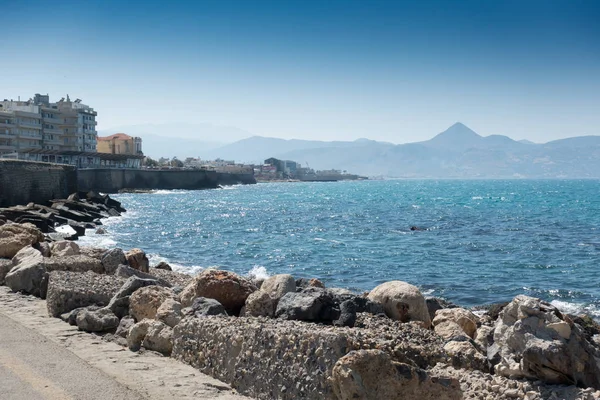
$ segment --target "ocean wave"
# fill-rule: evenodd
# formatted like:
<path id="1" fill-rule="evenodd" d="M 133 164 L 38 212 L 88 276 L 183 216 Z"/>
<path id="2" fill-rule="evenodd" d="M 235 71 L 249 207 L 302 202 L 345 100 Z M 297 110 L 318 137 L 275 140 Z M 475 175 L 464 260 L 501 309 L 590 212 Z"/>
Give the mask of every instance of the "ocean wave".
<path id="1" fill-rule="evenodd" d="M 600 320 L 600 310 L 596 305 L 592 304 L 586 304 L 573 302 L 569 302 L 560 300 L 553 300 L 549 303 L 556 307 L 562 312 L 575 315 L 584 314 L 590 315 L 594 320 Z"/>
<path id="2" fill-rule="evenodd" d="M 270 275 L 267 270 L 264 266 L 256 265 L 252 267 L 252 268 L 247 274 L 248 277 L 258 279 L 266 279 L 270 277 Z"/>

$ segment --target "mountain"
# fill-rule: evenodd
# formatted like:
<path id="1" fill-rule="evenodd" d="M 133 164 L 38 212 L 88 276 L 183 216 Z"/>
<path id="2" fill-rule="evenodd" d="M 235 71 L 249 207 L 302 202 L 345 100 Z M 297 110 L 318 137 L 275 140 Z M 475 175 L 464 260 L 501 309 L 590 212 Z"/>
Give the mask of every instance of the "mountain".
<path id="1" fill-rule="evenodd" d="M 563 139 L 541 144 L 513 140 L 509 136 L 498 135 L 482 136 L 461 123 L 456 123 L 445 131 L 426 141 L 399 145 L 362 139 L 351 142 L 328 142 L 278 139 L 261 137 L 253 137 L 207 151 L 207 158 L 218 157 L 256 163 L 270 157 L 292 160 L 315 169 L 338 169 L 370 176 L 378 176 L 412 178 L 600 178 L 600 136 L 586 136 Z"/>

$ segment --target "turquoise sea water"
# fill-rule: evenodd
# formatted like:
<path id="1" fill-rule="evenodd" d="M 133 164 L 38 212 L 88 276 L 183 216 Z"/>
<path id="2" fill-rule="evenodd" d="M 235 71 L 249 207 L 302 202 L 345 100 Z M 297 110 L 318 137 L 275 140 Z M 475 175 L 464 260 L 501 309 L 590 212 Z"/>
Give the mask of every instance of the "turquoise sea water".
<path id="1" fill-rule="evenodd" d="M 278 183 L 231 187 L 223 190 L 189 191 L 160 191 L 149 194 L 123 194 L 114 196 L 129 210 L 123 217 L 109 219 L 105 222 L 109 235 L 89 235 L 83 242 L 127 248 L 140 247 L 151 255 L 151 264 L 163 260 L 183 269 L 218 266 L 244 274 L 265 274 L 290 273 L 297 277 L 317 277 L 327 284 L 362 291 L 389 280 L 402 280 L 419 286 L 424 293 L 445 298 L 464 306 L 470 306 L 507 300 L 518 294 L 528 294 L 548 300 L 569 311 L 584 310 L 600 316 L 600 181 L 524 181 L 392 180 L 327 183 Z M 410 231 L 413 225 L 427 230 Z"/>

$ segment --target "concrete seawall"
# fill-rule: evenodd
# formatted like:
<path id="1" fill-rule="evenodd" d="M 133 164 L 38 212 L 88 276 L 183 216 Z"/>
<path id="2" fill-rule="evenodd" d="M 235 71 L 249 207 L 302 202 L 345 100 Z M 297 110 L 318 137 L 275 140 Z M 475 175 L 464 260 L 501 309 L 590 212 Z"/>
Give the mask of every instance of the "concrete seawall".
<path id="1" fill-rule="evenodd" d="M 256 182 L 252 174 L 238 174 L 218 173 L 214 171 L 196 170 L 147 170 L 125 169 L 86 169 L 78 171 L 78 186 L 81 191 L 93 190 L 108 193 L 115 193 L 122 189 L 138 189 L 142 190 L 155 189 L 162 189 L 166 190 L 177 189 L 191 190 L 216 188 L 220 185 L 245 184 L 252 184 Z"/>
<path id="2" fill-rule="evenodd" d="M 71 193 L 77 191 L 77 172 L 74 166 L 13 160 L 0 160 L 0 208 L 32 202 L 44 204 L 50 199 L 65 198 Z"/>

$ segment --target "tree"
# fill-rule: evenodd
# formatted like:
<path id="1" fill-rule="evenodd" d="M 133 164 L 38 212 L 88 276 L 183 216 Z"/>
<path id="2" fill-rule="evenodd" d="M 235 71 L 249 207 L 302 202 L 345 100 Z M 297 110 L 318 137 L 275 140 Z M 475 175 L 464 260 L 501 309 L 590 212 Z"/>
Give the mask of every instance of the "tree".
<path id="1" fill-rule="evenodd" d="M 142 165 L 148 167 L 158 167 L 159 165 L 159 163 L 155 160 L 147 156 L 143 159 Z"/>
<path id="2" fill-rule="evenodd" d="M 170 165 L 173 167 L 183 168 L 184 165 L 183 162 L 178 159 L 176 158 L 178 157 L 173 157 L 173 159 L 171 161 Z"/>

